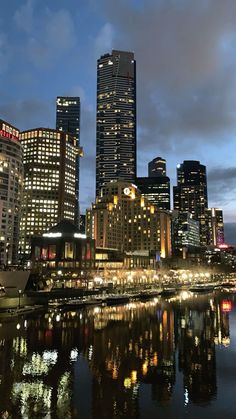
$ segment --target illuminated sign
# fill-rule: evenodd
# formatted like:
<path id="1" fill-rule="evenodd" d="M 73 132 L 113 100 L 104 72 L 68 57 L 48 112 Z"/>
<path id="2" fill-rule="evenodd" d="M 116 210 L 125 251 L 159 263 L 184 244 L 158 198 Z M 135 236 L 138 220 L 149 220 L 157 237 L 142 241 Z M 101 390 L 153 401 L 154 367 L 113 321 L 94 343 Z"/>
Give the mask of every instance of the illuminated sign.
<path id="1" fill-rule="evenodd" d="M 81 238 L 86 239 L 87 238 L 86 234 L 78 233 L 74 233 L 74 238 Z"/>
<path id="2" fill-rule="evenodd" d="M 48 232 L 50 233 L 45 233 L 44 232 L 43 237 L 55 238 L 62 237 L 62 233 L 58 232 L 59 233 L 54 232 L 56 233 Z"/>
<path id="3" fill-rule="evenodd" d="M 131 189 L 129 187 L 125 187 L 127 188 L 124 188 L 124 194 L 129 196 L 131 193 Z"/>
<path id="4" fill-rule="evenodd" d="M 226 244 L 222 244 L 218 246 L 220 249 L 228 249 L 230 246 Z"/>
<path id="5" fill-rule="evenodd" d="M 223 300 L 221 306 L 223 312 L 230 312 L 232 309 L 232 302 L 227 300 Z"/>
<path id="6" fill-rule="evenodd" d="M 19 130 L 18 130 L 12 126 L 5 123 L 6 122 L 0 121 L 0 136 L 11 139 L 16 140 L 20 139 L 19 138 Z"/>

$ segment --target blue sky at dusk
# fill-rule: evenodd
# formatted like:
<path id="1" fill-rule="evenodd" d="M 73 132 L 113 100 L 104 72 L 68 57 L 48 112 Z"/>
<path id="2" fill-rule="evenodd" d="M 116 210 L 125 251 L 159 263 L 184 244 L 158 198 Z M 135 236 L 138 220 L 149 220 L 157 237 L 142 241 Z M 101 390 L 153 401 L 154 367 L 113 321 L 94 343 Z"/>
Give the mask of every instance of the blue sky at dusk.
<path id="1" fill-rule="evenodd" d="M 138 176 L 147 176 L 147 162 L 159 155 L 167 159 L 167 171 L 173 186 L 176 181 L 176 165 L 186 159 L 196 159 L 207 166 L 209 206 L 223 207 L 226 222 L 236 223 L 236 56 L 235 52 L 236 36 L 236 0 L 230 0 L 10 0 L 1 0 L 0 29 L 0 117 L 9 121 L 21 129 L 30 129 L 38 126 L 55 127 L 55 101 L 57 95 L 79 95 L 81 99 L 81 144 L 84 148 L 85 155 L 81 163 L 81 206 L 83 211 L 94 200 L 95 188 L 95 163 L 96 59 L 113 48 L 133 51 L 137 62 L 137 112 L 138 134 Z"/>

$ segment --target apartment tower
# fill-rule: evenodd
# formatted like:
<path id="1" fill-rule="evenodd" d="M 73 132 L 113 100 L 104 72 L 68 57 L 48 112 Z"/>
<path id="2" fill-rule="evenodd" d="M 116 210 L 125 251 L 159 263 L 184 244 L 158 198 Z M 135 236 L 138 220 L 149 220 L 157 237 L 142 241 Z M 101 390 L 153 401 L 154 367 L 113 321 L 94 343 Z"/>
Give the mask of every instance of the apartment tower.
<path id="1" fill-rule="evenodd" d="M 98 59 L 97 66 L 97 110 L 96 133 L 96 195 L 99 195 L 103 186 L 113 180 L 122 180 L 134 183 L 136 175 L 136 63 L 132 52 L 121 51 L 113 50 L 111 54 L 105 54 Z"/>

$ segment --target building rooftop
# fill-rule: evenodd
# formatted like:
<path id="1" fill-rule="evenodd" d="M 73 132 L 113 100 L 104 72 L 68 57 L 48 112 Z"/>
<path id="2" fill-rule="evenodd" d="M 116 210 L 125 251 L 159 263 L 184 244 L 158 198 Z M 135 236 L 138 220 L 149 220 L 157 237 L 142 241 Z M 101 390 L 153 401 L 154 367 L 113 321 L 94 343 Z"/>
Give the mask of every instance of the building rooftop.
<path id="1" fill-rule="evenodd" d="M 70 221 L 66 219 L 64 219 L 50 229 L 49 228 L 48 233 L 60 233 L 63 235 L 74 235 L 75 233 L 79 233 L 79 229 Z"/>

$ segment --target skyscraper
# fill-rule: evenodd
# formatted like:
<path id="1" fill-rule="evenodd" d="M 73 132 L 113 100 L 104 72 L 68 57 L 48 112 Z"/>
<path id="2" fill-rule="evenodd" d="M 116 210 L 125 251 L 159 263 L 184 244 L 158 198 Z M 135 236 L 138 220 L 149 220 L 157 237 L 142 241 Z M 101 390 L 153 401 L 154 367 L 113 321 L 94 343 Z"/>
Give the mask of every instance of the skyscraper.
<path id="1" fill-rule="evenodd" d="M 206 216 L 208 231 L 208 239 L 207 241 L 209 245 L 218 246 L 224 244 L 224 228 L 223 217 L 223 213 L 222 209 L 214 208 L 210 208 L 206 209 Z"/>
<path id="2" fill-rule="evenodd" d="M 148 176 L 151 177 L 159 177 L 166 176 L 166 160 L 161 157 L 157 157 L 148 163 Z"/>
<path id="3" fill-rule="evenodd" d="M 70 134 L 77 138 L 78 146 L 79 148 L 80 144 L 80 97 L 66 97 L 58 96 L 56 104 L 56 129 Z M 75 214 L 75 224 L 79 227 L 79 213 L 80 215 L 79 206 L 79 195 L 80 161 L 80 156 L 78 153 L 76 160 L 76 188 L 75 193 L 76 197 Z"/>
<path id="4" fill-rule="evenodd" d="M 170 181 L 169 177 L 165 176 L 158 177 L 137 177 L 135 182 L 140 191 L 144 197 L 148 199 L 152 204 L 156 205 L 159 209 L 166 210 L 170 210 Z"/>
<path id="5" fill-rule="evenodd" d="M 166 210 L 170 210 L 170 179 L 166 175 L 166 160 L 160 157 L 157 157 L 148 163 L 148 177 L 137 177 L 135 182 L 144 197 L 146 198 L 154 204 L 158 206 L 159 209 Z"/>
<path id="6" fill-rule="evenodd" d="M 172 216 L 172 248 L 174 254 L 182 254 L 185 259 L 187 252 L 199 248 L 200 244 L 199 223 L 198 221 L 194 220 L 192 215 L 188 212 L 181 211 L 181 212 L 174 210 Z"/>
<path id="7" fill-rule="evenodd" d="M 173 186 L 174 209 L 179 211 L 190 212 L 195 220 L 199 222 L 200 238 L 200 244 L 204 247 L 207 243 L 207 235 L 206 212 L 206 208 L 208 207 L 207 188 L 206 167 L 198 161 L 186 160 L 181 164 L 177 164 L 177 186 Z"/>
<path id="8" fill-rule="evenodd" d="M 23 152 L 22 147 L 19 141 L 19 130 L 3 120 L 0 120 L 0 265 L 5 264 L 16 263 L 17 261 L 19 234 L 19 227 L 23 187 Z"/>
<path id="9" fill-rule="evenodd" d="M 76 159 L 81 150 L 78 146 L 78 142 L 74 136 L 53 129 L 39 128 L 32 130 L 21 132 L 20 139 L 24 153 L 24 192 L 23 207 L 20 231 L 21 240 L 20 245 L 23 253 L 29 254 L 30 250 L 30 240 L 33 235 L 40 235 L 63 219 L 67 219 L 74 222 L 75 195 L 76 171 Z"/>
<path id="10" fill-rule="evenodd" d="M 101 188 L 110 181 L 119 179 L 130 182 L 134 182 L 136 175 L 136 64 L 133 53 L 129 52 L 113 50 L 111 54 L 105 54 L 97 61 L 97 117 L 96 150 L 96 195 L 99 195 Z"/>

